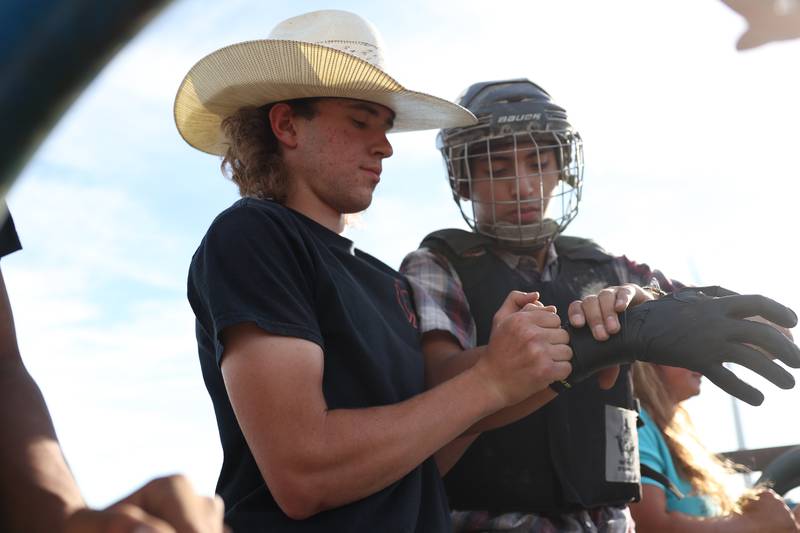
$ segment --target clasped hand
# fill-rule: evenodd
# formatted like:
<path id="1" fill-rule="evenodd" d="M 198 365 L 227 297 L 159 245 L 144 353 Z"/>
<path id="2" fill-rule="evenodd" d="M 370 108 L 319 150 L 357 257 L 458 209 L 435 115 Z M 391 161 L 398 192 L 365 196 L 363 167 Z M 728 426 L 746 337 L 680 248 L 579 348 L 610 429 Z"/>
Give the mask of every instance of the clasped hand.
<path id="1" fill-rule="evenodd" d="M 485 353 L 476 364 L 500 397 L 502 406 L 513 405 L 546 388 L 554 381 L 562 380 L 570 374 L 572 368 L 569 362 L 572 357 L 572 352 L 568 345 L 569 335 L 561 326 L 561 321 L 554 306 L 544 306 L 538 299 L 540 294 L 512 291 L 494 317 L 490 339 Z"/>

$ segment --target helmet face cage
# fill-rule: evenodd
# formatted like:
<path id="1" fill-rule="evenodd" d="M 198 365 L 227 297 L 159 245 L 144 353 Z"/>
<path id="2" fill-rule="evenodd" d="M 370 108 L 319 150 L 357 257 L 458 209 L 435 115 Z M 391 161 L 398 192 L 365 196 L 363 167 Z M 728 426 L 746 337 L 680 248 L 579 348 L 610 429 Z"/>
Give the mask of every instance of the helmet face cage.
<path id="1" fill-rule="evenodd" d="M 446 166 L 453 196 L 465 220 L 474 231 L 489 236 L 510 247 L 527 248 L 538 248 L 547 244 L 560 234 L 577 214 L 582 185 L 584 164 L 582 139 L 565 121 L 554 122 L 561 129 L 552 129 L 537 119 L 528 123 L 491 127 L 492 117 L 480 117 L 480 122 L 472 127 L 442 131 L 439 138 L 439 144 Z"/>

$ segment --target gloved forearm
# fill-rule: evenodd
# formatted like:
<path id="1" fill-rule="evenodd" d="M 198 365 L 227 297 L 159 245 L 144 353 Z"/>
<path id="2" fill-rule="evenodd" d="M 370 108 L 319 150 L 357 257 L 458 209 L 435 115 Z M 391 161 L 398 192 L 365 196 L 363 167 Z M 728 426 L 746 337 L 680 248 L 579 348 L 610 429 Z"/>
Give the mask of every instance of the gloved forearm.
<path id="1" fill-rule="evenodd" d="M 586 327 L 577 328 L 570 325 L 563 326 L 570 336 L 570 346 L 574 352 L 571 362 L 573 369 L 566 381 L 570 384 L 575 384 L 583 380 L 601 370 L 612 366 L 631 363 L 637 359 L 625 345 L 626 312 L 618 314 L 620 325 L 620 330 L 617 334 L 611 335 L 607 341 L 597 341 L 592 335 L 590 328 Z"/>
<path id="2" fill-rule="evenodd" d="M 573 328 L 567 325 L 573 351 L 573 372 L 567 379 L 567 383 L 576 383 L 599 370 L 613 365 L 630 363 L 636 360 L 681 367 L 700 372 L 729 393 L 753 405 L 760 404 L 764 397 L 759 391 L 743 382 L 723 366 L 723 362 L 733 362 L 749 368 L 782 388 L 793 388 L 794 377 L 761 353 L 745 344 L 758 346 L 793 368 L 800 368 L 800 351 L 796 345 L 770 326 L 743 319 L 759 315 L 783 327 L 794 327 L 798 318 L 792 310 L 772 300 L 758 295 L 742 296 L 718 287 L 684 288 L 660 299 L 643 303 L 620 314 L 620 331 L 604 342 L 594 340 L 588 328 Z"/>

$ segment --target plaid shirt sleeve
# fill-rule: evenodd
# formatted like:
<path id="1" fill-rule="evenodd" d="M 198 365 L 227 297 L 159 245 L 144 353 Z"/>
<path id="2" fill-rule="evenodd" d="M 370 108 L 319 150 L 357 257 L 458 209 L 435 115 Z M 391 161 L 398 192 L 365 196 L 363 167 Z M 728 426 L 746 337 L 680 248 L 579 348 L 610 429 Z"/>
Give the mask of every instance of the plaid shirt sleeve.
<path id="1" fill-rule="evenodd" d="M 623 255 L 615 258 L 615 267 L 622 283 L 633 283 L 643 286 L 654 286 L 668 293 L 686 287 L 683 283 L 666 277 L 660 270 L 652 270 L 646 263 L 639 264 Z"/>
<path id="2" fill-rule="evenodd" d="M 412 290 L 422 334 L 430 331 L 439 330 L 451 333 L 465 350 L 476 346 L 476 329 L 462 285 L 458 275 L 446 258 L 426 248 L 420 248 L 406 256 L 401 265 L 400 270 L 409 280 Z"/>

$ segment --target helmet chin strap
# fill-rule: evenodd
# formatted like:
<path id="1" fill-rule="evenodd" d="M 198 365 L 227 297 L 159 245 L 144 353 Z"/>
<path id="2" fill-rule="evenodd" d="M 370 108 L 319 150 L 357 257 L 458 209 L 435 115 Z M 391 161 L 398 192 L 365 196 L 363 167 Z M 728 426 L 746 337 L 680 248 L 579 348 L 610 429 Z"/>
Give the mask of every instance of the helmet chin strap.
<path id="1" fill-rule="evenodd" d="M 520 225 L 503 223 L 493 224 L 478 224 L 476 228 L 478 232 L 493 238 L 504 248 L 517 252 L 529 253 L 541 249 L 557 237 L 560 229 L 558 224 L 553 219 L 545 219 L 534 224 Z"/>

